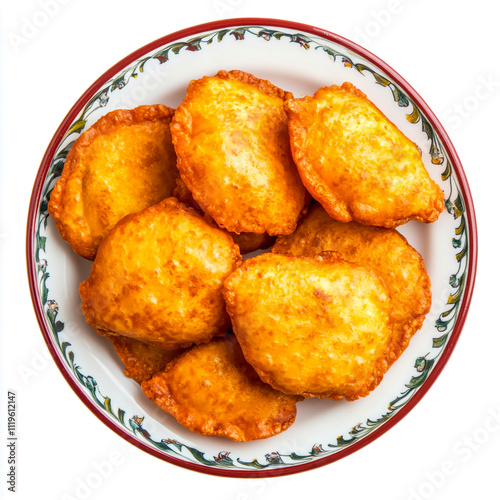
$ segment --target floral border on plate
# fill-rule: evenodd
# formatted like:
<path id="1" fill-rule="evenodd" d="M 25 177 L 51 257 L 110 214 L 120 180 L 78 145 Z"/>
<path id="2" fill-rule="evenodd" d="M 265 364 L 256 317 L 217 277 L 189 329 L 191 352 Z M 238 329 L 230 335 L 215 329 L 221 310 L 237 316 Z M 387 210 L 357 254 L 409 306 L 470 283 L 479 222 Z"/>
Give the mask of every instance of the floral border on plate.
<path id="1" fill-rule="evenodd" d="M 232 468 L 252 470 L 302 464 L 313 460 L 317 457 L 330 455 L 361 440 L 390 419 L 406 404 L 427 379 L 432 369 L 444 350 L 455 326 L 467 277 L 468 261 L 468 234 L 465 205 L 459 186 L 454 178 L 452 165 L 434 128 L 412 99 L 401 88 L 380 72 L 361 62 L 355 62 L 351 57 L 332 48 L 326 40 L 297 32 L 289 32 L 252 25 L 221 29 L 163 46 L 152 54 L 137 60 L 104 84 L 90 99 L 62 138 L 50 165 L 42 189 L 35 238 L 35 257 L 38 288 L 45 318 L 59 352 L 70 370 L 97 407 L 126 431 L 136 436 L 150 446 L 164 453 L 213 468 Z M 265 464 L 257 460 L 245 461 L 240 458 L 233 459 L 228 451 L 221 451 L 211 459 L 197 449 L 170 438 L 155 440 L 143 424 L 144 418 L 137 415 L 127 416 L 125 410 L 113 408 L 111 399 L 100 392 L 97 381 L 90 374 L 84 374 L 76 359 L 70 342 L 61 341 L 59 334 L 64 331 L 64 323 L 57 319 L 59 308 L 56 300 L 51 298 L 47 284 L 49 273 L 45 251 L 47 238 L 45 234 L 49 215 L 47 207 L 51 192 L 57 179 L 61 174 L 66 157 L 75 140 L 85 128 L 90 115 L 98 109 L 106 106 L 112 93 L 123 89 L 131 79 L 140 77 L 146 64 L 158 63 L 164 64 L 184 51 L 199 51 L 213 43 L 219 43 L 227 37 L 233 37 L 236 42 L 249 37 L 256 37 L 266 41 L 283 40 L 297 44 L 305 50 L 319 50 L 335 62 L 340 59 L 345 67 L 362 74 L 371 73 L 376 83 L 391 92 L 395 102 L 400 107 L 410 109 L 405 118 L 411 123 L 420 126 L 430 142 L 429 154 L 433 165 L 442 167 L 441 180 L 446 183 L 445 198 L 446 212 L 456 220 L 455 234 L 450 243 L 454 249 L 457 266 L 456 272 L 450 276 L 449 282 L 454 291 L 449 295 L 445 309 L 439 316 L 435 324 L 437 336 L 433 338 L 432 349 L 425 355 L 418 357 L 415 362 L 415 374 L 405 386 L 405 390 L 389 403 L 386 412 L 377 419 L 356 423 L 347 434 L 336 437 L 329 443 L 315 443 L 308 454 L 285 454 L 272 450 L 265 454 Z"/>

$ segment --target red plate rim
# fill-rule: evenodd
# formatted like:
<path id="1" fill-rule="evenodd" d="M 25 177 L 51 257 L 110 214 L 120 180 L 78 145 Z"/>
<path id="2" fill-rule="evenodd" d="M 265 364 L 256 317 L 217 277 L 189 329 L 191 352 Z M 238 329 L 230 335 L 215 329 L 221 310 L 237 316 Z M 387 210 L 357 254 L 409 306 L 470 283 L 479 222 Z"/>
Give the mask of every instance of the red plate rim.
<path id="1" fill-rule="evenodd" d="M 292 21 L 266 18 L 257 18 L 250 17 L 220 20 L 197 25 L 169 34 L 154 41 L 131 53 L 105 72 L 84 92 L 64 118 L 48 146 L 40 165 L 32 191 L 27 222 L 26 247 L 27 269 L 30 292 L 37 320 L 48 348 L 56 364 L 67 382 L 83 403 L 108 427 L 131 444 L 160 459 L 187 469 L 216 476 L 250 478 L 278 476 L 288 475 L 314 469 L 334 462 L 360 449 L 384 434 L 410 412 L 429 390 L 447 363 L 455 347 L 464 325 L 469 309 L 475 282 L 477 263 L 477 227 L 472 197 L 464 171 L 456 151 L 443 127 L 429 107 L 416 91 L 391 67 L 366 49 L 343 37 L 324 29 Z M 320 37 L 343 46 L 362 57 L 381 69 L 409 95 L 423 112 L 438 134 L 450 158 L 457 179 L 463 194 L 467 217 L 468 245 L 468 258 L 467 281 L 460 309 L 453 333 L 439 359 L 423 385 L 409 401 L 383 425 L 373 431 L 365 438 L 331 455 L 298 465 L 255 471 L 219 469 L 185 461 L 176 457 L 166 455 L 152 448 L 128 434 L 103 413 L 98 410 L 83 390 L 71 376 L 53 344 L 51 334 L 46 324 L 42 306 L 38 292 L 34 248 L 34 238 L 42 188 L 49 168 L 57 148 L 65 133 L 77 116 L 79 110 L 99 88 L 113 76 L 137 59 L 157 48 L 183 38 L 193 36 L 205 31 L 218 30 L 238 26 L 270 26 L 300 31 Z"/>

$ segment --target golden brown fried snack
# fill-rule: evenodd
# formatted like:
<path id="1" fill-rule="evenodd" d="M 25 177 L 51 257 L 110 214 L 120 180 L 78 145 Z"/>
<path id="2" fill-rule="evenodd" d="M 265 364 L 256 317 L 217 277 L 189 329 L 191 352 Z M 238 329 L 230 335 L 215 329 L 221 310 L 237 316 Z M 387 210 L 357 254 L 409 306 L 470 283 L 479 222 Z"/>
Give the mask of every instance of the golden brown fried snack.
<path id="1" fill-rule="evenodd" d="M 202 210 L 213 218 L 219 226 L 236 233 L 244 232 L 278 234 L 290 234 L 295 228 L 297 220 L 309 200 L 309 196 L 301 181 L 291 156 L 287 126 L 287 118 L 283 108 L 283 100 L 293 95 L 276 87 L 269 82 L 240 71 L 220 71 L 215 77 L 205 77 L 190 82 L 183 102 L 177 109 L 171 124 L 172 137 L 177 155 L 180 175 Z"/>
<path id="2" fill-rule="evenodd" d="M 125 367 L 125 375 L 133 379 L 140 384 L 142 382 L 149 379 L 156 373 L 163 370 L 167 364 L 178 355 L 182 353 L 184 349 L 167 350 L 163 350 L 132 338 L 128 337 L 112 335 L 105 335 L 110 341 L 117 354 Z"/>
<path id="3" fill-rule="evenodd" d="M 271 247 L 276 238 L 266 233 L 259 234 L 255 233 L 249 233 L 243 232 L 239 234 L 228 232 L 238 246 L 242 255 L 261 249 L 265 249 Z M 203 214 L 203 212 L 192 196 L 192 195 L 180 175 L 176 180 L 176 186 L 174 190 L 174 196 L 178 198 L 183 203 L 194 208 L 204 215 L 205 220 L 212 224 L 217 225 L 213 218 L 207 214 Z"/>
<path id="4" fill-rule="evenodd" d="M 354 400 L 366 395 L 378 385 L 389 365 L 392 336 L 391 303 L 385 286 L 377 274 L 360 266 L 344 261 L 337 253 L 327 253 L 314 258 L 290 256 L 268 253 L 246 260 L 224 283 L 224 295 L 235 333 L 246 359 L 254 368 L 264 382 L 285 393 L 313 397 Z"/>
<path id="5" fill-rule="evenodd" d="M 182 425 L 199 434 L 221 436 L 237 441 L 248 441 L 270 437 L 287 429 L 294 422 L 296 414 L 296 402 L 303 398 L 283 394 L 263 383 L 253 369 L 245 360 L 236 339 L 232 337 L 213 339 L 210 343 L 192 347 L 168 364 L 165 371 L 159 373 L 141 384 L 145 394 L 161 408 L 175 417 Z"/>
<path id="6" fill-rule="evenodd" d="M 444 208 L 443 192 L 429 176 L 422 161 L 418 148 L 358 89 L 346 82 L 340 87 L 335 85 L 319 89 L 314 95 L 286 101 L 285 107 L 288 117 L 292 152 L 304 184 L 315 199 L 319 201 L 332 217 L 343 222 L 355 220 L 361 223 L 387 227 L 395 227 L 412 219 L 425 222 L 435 221 Z"/>
<path id="7" fill-rule="evenodd" d="M 346 260 L 361 265 L 378 273 L 384 281 L 390 295 L 393 308 L 392 315 L 394 323 L 394 339 L 391 352 L 394 361 L 406 348 L 415 332 L 419 330 L 431 305 L 431 285 L 422 257 L 408 242 L 404 236 L 394 229 L 363 225 L 355 222 L 341 223 L 331 218 L 319 204 L 314 204 L 292 235 L 279 237 L 272 249 L 273 253 L 301 256 L 313 256 L 325 251 L 336 251 Z"/>
<path id="8" fill-rule="evenodd" d="M 97 332 L 131 337 L 165 349 L 174 349 L 209 341 L 214 335 L 223 334 L 230 324 L 225 308 L 222 292 L 223 282 L 242 260 L 238 248 L 227 234 L 209 224 L 194 210 L 179 203 L 176 198 L 168 198 L 158 204 L 122 218 L 104 239 L 99 249 L 88 279 L 81 284 L 79 289 L 82 300 L 82 310 L 87 321 Z"/>
<path id="9" fill-rule="evenodd" d="M 92 261 L 102 239 L 123 216 L 150 206 L 172 195 L 177 175 L 175 152 L 171 141 L 170 124 L 174 110 L 163 105 L 143 105 L 131 110 L 114 110 L 102 117 L 76 140 L 67 157 L 62 174 L 53 190 L 48 207 L 49 213 L 55 220 L 60 234 L 71 246 L 75 252 Z"/>

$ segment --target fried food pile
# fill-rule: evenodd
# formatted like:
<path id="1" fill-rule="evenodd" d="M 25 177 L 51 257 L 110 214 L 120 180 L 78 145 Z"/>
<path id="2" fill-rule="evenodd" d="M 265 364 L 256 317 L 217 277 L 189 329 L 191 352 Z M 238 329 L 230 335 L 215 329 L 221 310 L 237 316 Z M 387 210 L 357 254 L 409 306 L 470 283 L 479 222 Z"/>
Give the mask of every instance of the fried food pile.
<path id="1" fill-rule="evenodd" d="M 444 207 L 442 191 L 427 173 L 418 149 L 363 93 L 349 83 L 319 89 L 314 95 L 298 98 L 267 81 L 241 71 L 221 71 L 190 82 L 184 100 L 175 110 L 162 104 L 112 111 L 98 120 L 74 142 L 50 199 L 49 210 L 61 235 L 81 257 L 94 261 L 89 277 L 79 287 L 82 311 L 89 326 L 112 343 L 126 375 L 137 381 L 148 398 L 192 432 L 243 441 L 268 438 L 286 430 L 296 420 L 297 404 L 306 397 L 353 401 L 373 391 L 422 325 L 431 305 L 431 285 L 422 257 L 395 228 L 412 219 L 426 224 L 435 221 Z"/>

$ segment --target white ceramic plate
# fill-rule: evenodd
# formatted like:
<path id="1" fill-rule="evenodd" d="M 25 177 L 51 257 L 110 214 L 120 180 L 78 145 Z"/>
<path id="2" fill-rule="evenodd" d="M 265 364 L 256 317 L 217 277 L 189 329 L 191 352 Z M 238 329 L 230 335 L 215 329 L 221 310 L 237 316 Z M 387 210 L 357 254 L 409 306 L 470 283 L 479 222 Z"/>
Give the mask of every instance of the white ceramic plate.
<path id="1" fill-rule="evenodd" d="M 476 228 L 472 201 L 460 162 L 445 132 L 425 103 L 399 75 L 378 58 L 350 41 L 320 29 L 292 22 L 266 19 L 234 19 L 197 26 L 164 37 L 135 52 L 114 66 L 96 81 L 72 108 L 55 134 L 42 161 L 34 186 L 28 220 L 27 247 L 28 270 L 34 307 L 45 339 L 55 361 L 67 381 L 90 410 L 113 430 L 138 447 L 166 461 L 197 471 L 219 475 L 249 477 L 290 474 L 330 463 L 363 447 L 402 419 L 422 397 L 442 370 L 453 350 L 464 323 L 473 288 L 476 264 Z M 351 403 L 312 399 L 299 403 L 296 423 L 281 435 L 249 443 L 236 443 L 226 439 L 197 435 L 187 430 L 148 400 L 134 381 L 124 376 L 122 365 L 108 341 L 98 336 L 85 322 L 80 309 L 79 283 L 89 277 L 90 263 L 78 257 L 60 237 L 46 209 L 50 193 L 62 169 L 67 152 L 80 133 L 108 111 L 145 104 L 162 103 L 174 108 L 182 101 L 188 82 L 206 75 L 214 75 L 219 69 L 247 71 L 293 93 L 297 97 L 314 93 L 319 87 L 349 81 L 362 90 L 421 149 L 424 162 L 432 178 L 439 183 L 445 194 L 446 208 L 437 222 L 429 225 L 413 222 L 398 228 L 422 255 L 432 283 L 433 303 L 422 329 L 415 335 L 406 351 L 391 368 L 380 385 L 367 397 Z"/>

